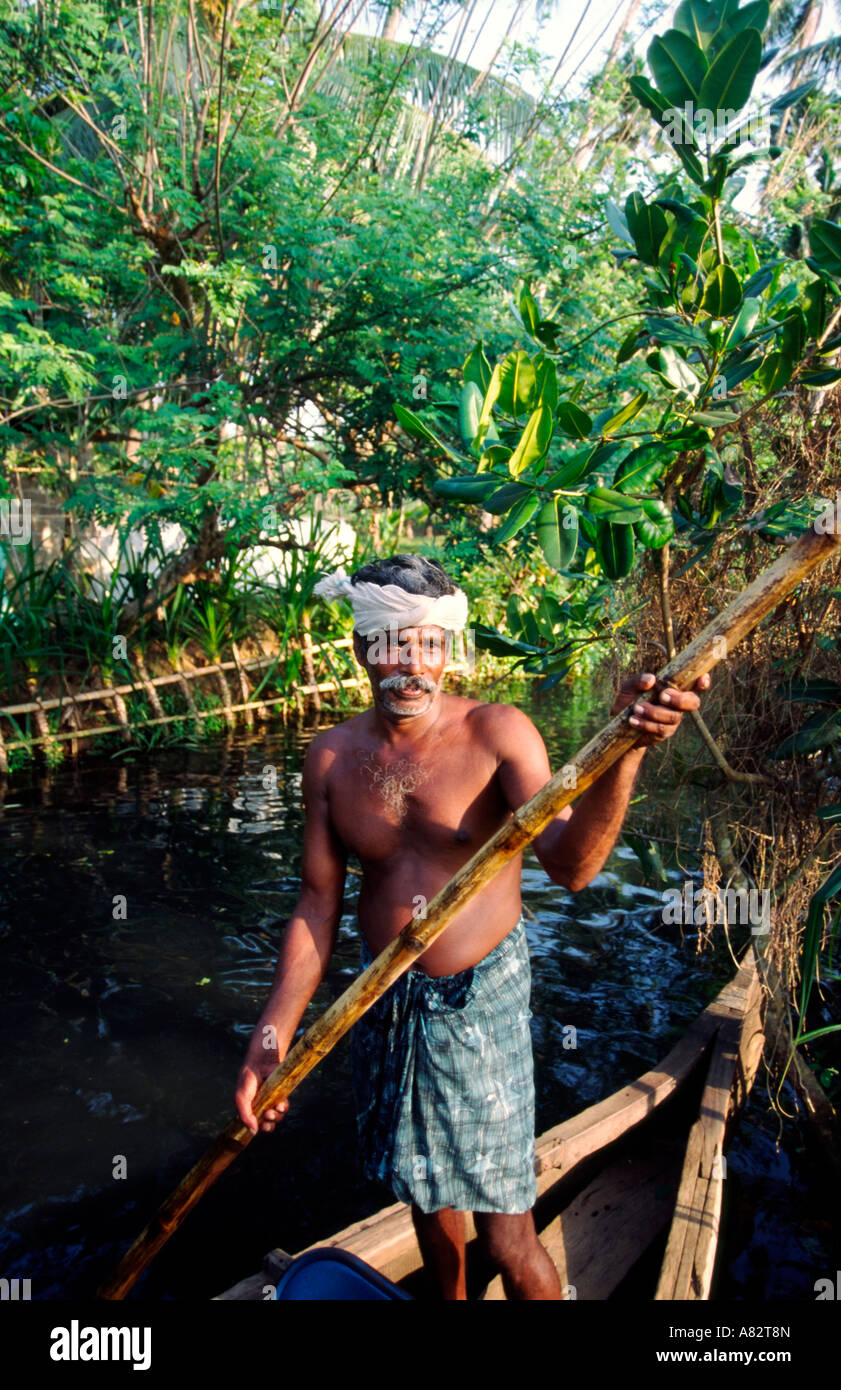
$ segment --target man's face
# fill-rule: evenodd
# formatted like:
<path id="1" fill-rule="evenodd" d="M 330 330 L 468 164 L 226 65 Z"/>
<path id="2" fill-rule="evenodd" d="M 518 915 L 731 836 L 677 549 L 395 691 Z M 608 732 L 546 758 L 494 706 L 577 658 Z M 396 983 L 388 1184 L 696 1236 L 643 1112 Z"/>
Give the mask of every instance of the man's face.
<path id="1" fill-rule="evenodd" d="M 447 635 L 443 628 L 435 626 L 382 630 L 364 637 L 354 633 L 355 652 L 370 677 L 375 703 L 392 719 L 409 720 L 427 712 L 433 704 L 447 660 Z"/>

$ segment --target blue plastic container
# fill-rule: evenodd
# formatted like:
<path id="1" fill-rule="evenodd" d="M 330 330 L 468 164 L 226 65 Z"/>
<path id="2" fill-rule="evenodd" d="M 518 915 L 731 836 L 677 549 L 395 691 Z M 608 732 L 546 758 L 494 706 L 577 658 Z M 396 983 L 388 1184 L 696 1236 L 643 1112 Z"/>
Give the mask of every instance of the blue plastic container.
<path id="1" fill-rule="evenodd" d="M 277 1286 L 276 1300 L 374 1300 L 415 1301 L 411 1296 L 355 1255 L 333 1247 L 318 1247 L 297 1257 L 286 1270 Z"/>

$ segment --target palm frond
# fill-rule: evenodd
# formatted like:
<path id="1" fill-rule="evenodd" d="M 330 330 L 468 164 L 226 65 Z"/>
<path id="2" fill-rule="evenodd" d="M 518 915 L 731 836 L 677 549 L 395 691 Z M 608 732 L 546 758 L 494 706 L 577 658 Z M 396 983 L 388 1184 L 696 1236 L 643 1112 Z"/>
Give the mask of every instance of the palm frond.
<path id="1" fill-rule="evenodd" d="M 798 50 L 780 59 L 776 65 L 776 71 L 783 72 L 795 71 L 802 76 L 813 74 L 827 75 L 837 71 L 841 62 L 841 36 L 836 35 Z"/>
<path id="2" fill-rule="evenodd" d="M 492 75 L 483 78 L 481 69 L 428 48 L 392 42 L 373 35 L 347 34 L 339 58 L 316 84 L 320 94 L 361 125 L 369 115 L 372 96 L 371 72 L 375 69 L 384 81 L 396 79 L 393 108 L 387 135 L 380 143 L 387 148 L 400 147 L 401 165 L 411 166 L 414 149 L 424 136 L 427 115 L 437 97 L 447 127 L 494 158 L 504 159 L 521 137 L 535 111 L 535 100 L 512 82 Z"/>

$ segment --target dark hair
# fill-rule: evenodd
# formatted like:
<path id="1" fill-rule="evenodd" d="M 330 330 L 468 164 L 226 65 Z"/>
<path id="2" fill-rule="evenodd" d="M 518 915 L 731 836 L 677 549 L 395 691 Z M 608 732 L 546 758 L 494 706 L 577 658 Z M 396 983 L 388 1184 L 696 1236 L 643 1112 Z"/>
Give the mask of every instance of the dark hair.
<path id="1" fill-rule="evenodd" d="M 351 578 L 352 583 L 370 582 L 382 586 L 394 584 L 413 594 L 419 594 L 435 598 L 456 592 L 456 586 L 438 561 L 418 554 L 401 553 L 396 555 L 364 565 L 354 572 Z"/>

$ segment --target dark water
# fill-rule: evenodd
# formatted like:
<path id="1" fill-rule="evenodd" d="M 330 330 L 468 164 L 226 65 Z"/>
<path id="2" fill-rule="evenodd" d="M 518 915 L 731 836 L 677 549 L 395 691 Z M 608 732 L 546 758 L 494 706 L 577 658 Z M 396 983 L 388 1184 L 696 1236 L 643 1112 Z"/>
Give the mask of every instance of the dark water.
<path id="1" fill-rule="evenodd" d="M 300 768 L 308 734 L 280 731 L 131 761 L 90 756 L 48 778 L 35 773 L 12 784 L 0 822 L 0 948 L 3 1045 L 0 1276 L 30 1278 L 35 1299 L 89 1296 L 154 1210 L 231 1117 L 235 1076 L 273 975 L 279 932 L 296 899 L 301 845 Z M 538 1133 L 614 1090 L 656 1062 L 733 969 L 726 949 L 699 955 L 695 936 L 661 924 L 661 886 L 647 883 L 634 852 L 620 841 L 599 878 L 576 896 L 552 884 L 529 853 L 522 885 L 532 961 Z M 260 1136 L 200 1204 L 155 1262 L 134 1295 L 150 1300 L 208 1298 L 259 1267 L 263 1253 L 276 1244 L 292 1252 L 393 1201 L 390 1192 L 363 1179 L 357 1170 L 348 1037 L 292 1096 L 289 1114 L 273 1136 Z M 759 1084 L 731 1149 L 722 1297 L 813 1299 L 814 1280 L 832 1274 L 838 1257 L 796 1121 L 776 1146 L 776 1123 Z M 523 698 L 558 767 L 604 720 L 605 703 L 583 689 Z M 690 842 L 698 806 L 672 795 L 657 750 L 638 781 L 630 818 L 637 829 L 669 841 L 679 825 Z M 355 976 L 359 956 L 354 907 L 359 877 L 350 872 L 337 947 L 327 975 L 301 1023 L 308 1025 Z M 671 866 L 663 843 L 668 883 L 679 887 L 698 866 L 691 858 Z M 276 768 L 276 788 L 265 789 L 265 767 Z M 568 1048 L 568 1024 L 577 1029 L 577 1049 Z"/>

